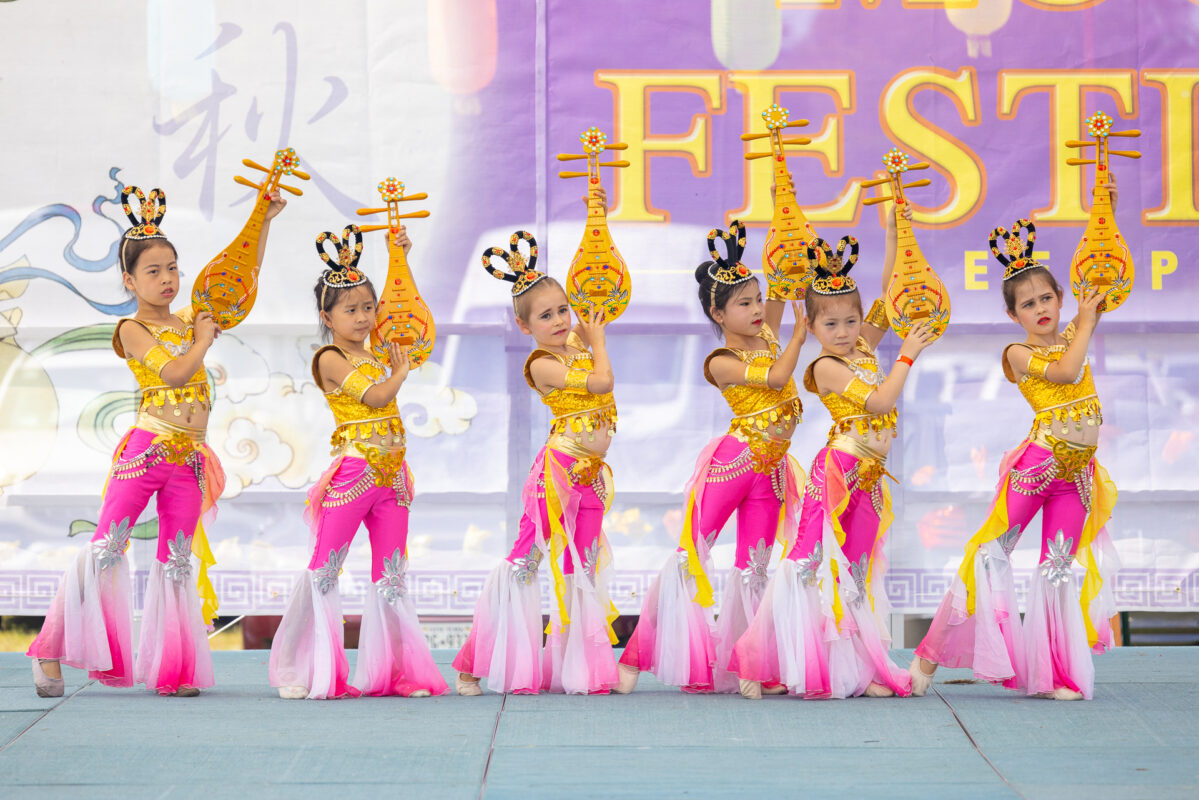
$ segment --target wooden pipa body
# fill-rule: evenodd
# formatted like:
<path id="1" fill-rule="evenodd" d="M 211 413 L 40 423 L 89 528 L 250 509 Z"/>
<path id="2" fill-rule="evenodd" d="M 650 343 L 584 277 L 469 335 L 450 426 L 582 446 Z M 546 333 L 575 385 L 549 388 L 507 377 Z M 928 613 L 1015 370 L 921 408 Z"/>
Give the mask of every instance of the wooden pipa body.
<path id="1" fill-rule="evenodd" d="M 427 194 L 404 196 L 404 183 L 388 177 L 378 185 L 379 191 L 386 205 L 384 209 L 360 209 L 358 214 L 369 214 L 387 210 L 388 224 L 362 226 L 361 231 L 385 230 L 387 239 L 388 257 L 387 277 L 379 290 L 377 317 L 370 335 L 370 347 L 375 356 L 389 364 L 388 346 L 392 341 L 407 346 L 410 364 L 415 369 L 430 357 L 435 343 L 436 331 L 433 315 L 419 292 L 404 250 L 397 242 L 400 220 L 428 216 L 428 211 L 400 214 L 399 202 L 426 199 Z"/>
<path id="2" fill-rule="evenodd" d="M 266 212 L 270 204 L 269 193 L 280 187 L 294 194 L 302 194 L 301 190 L 280 184 L 282 176 L 291 175 L 306 180 L 308 176 L 298 170 L 299 159 L 292 148 L 276 151 L 272 167 L 268 169 L 248 160 L 243 164 L 268 173 L 260 185 L 239 176 L 234 180 L 256 190 L 256 197 L 248 219 L 236 238 L 201 270 L 192 287 L 192 304 L 196 311 L 209 311 L 221 330 L 227 330 L 239 324 L 248 315 L 256 300 L 260 265 L 257 259 L 258 248 Z"/>

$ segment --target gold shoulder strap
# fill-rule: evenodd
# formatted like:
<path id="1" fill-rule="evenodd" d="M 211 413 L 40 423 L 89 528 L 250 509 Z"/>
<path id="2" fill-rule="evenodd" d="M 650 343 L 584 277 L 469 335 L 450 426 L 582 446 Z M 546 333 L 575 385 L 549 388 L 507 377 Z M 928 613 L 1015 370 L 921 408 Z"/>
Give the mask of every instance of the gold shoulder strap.
<path id="1" fill-rule="evenodd" d="M 706 380 L 714 386 L 718 387 L 718 383 L 710 372 L 710 363 L 715 357 L 728 355 L 732 356 L 742 361 L 746 360 L 743 355 L 743 351 L 736 350 L 731 348 L 723 347 L 713 350 L 705 359 L 703 369 L 703 373 Z"/>
<path id="2" fill-rule="evenodd" d="M 848 359 L 842 357 L 829 354 L 818 356 L 818 357 L 809 364 L 805 370 L 803 380 L 803 385 L 806 390 L 815 394 L 820 394 L 814 376 L 814 367 L 820 360 L 828 358 L 836 360 L 844 364 L 852 370 L 852 365 Z"/>
<path id="3" fill-rule="evenodd" d="M 140 326 L 153 336 L 153 332 L 148 325 L 143 322 L 132 317 L 127 317 L 119 320 L 115 325 L 112 340 L 112 347 L 114 351 L 120 358 L 125 359 L 129 358 L 125 351 L 122 343 L 120 339 L 120 330 L 122 325 L 128 322 L 132 322 Z"/>
<path id="4" fill-rule="evenodd" d="M 321 356 L 324 352 L 332 350 L 340 353 L 350 363 L 350 357 L 339 347 L 330 343 L 320 348 L 315 352 L 311 362 L 311 370 L 314 381 L 318 389 L 323 393 L 325 392 L 324 385 L 319 372 L 319 361 Z"/>
<path id="5" fill-rule="evenodd" d="M 1009 361 L 1008 356 L 1009 351 L 1014 347 L 1023 347 L 1032 351 L 1031 347 L 1024 343 L 1012 343 L 1005 347 L 1002 354 L 1002 366 L 1005 377 L 1012 383 L 1017 383 L 1017 379 Z"/>
<path id="6" fill-rule="evenodd" d="M 567 361 L 565 357 L 546 349 L 538 348 L 531 352 L 527 358 L 525 363 L 523 372 L 528 386 L 536 391 L 538 391 L 534 380 L 531 373 L 531 367 L 534 361 L 544 357 L 550 357 L 565 365 Z M 568 336 L 568 344 L 571 342 Z"/>

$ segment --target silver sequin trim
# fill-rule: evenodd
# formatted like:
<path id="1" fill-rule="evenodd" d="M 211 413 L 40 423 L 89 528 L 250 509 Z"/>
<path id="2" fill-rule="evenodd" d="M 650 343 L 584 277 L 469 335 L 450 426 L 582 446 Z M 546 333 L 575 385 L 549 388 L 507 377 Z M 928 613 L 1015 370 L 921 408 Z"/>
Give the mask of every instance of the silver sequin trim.
<path id="1" fill-rule="evenodd" d="M 797 560 L 798 577 L 805 586 L 812 587 L 816 586 L 818 582 L 818 572 L 823 560 L 822 544 L 817 542 L 808 557 Z"/>
<path id="2" fill-rule="evenodd" d="M 1048 543 L 1048 553 L 1045 559 L 1041 564 L 1041 572 L 1053 586 L 1058 587 L 1072 578 L 1071 566 L 1074 558 L 1071 551 L 1073 547 L 1073 538 L 1064 538 L 1064 532 L 1059 530 L 1055 538 Z"/>
<path id="3" fill-rule="evenodd" d="M 853 602 L 855 605 L 860 606 L 867 596 L 866 591 L 866 582 L 869 571 L 869 553 L 863 553 L 857 563 L 850 563 L 850 573 L 857 590 L 857 596 Z"/>
<path id="4" fill-rule="evenodd" d="M 539 565 L 543 557 L 542 551 L 534 544 L 527 555 L 513 563 L 512 567 L 514 579 L 519 582 L 528 585 L 536 581 Z"/>
<path id="5" fill-rule="evenodd" d="M 591 578 L 594 584 L 596 576 L 600 551 L 600 542 L 598 537 L 591 545 L 582 552 L 581 556 L 583 560 L 583 571 Z"/>
<path id="6" fill-rule="evenodd" d="M 1006 555 L 1010 556 L 1017 544 L 1020 537 L 1020 526 L 1013 526 L 1013 527 L 996 540 Z"/>
<path id="7" fill-rule="evenodd" d="M 166 577 L 177 583 L 182 583 L 190 577 L 192 569 L 191 564 L 191 548 L 192 536 L 187 536 L 180 530 L 172 541 L 168 542 L 169 557 L 163 566 L 163 571 Z"/>
<path id="8" fill-rule="evenodd" d="M 994 541 L 1002 550 L 1005 555 L 1010 558 L 1012 552 L 1017 544 L 1021 534 L 1020 526 L 1016 525 L 1003 534 L 996 538 Z M 989 571 L 991 558 L 989 553 L 987 547 L 982 547 L 979 552 L 981 553 L 984 568 Z"/>
<path id="9" fill-rule="evenodd" d="M 1092 508 L 1093 486 L 1093 476 L 1094 464 L 1090 464 L 1075 477 L 1075 484 L 1080 496 L 1080 499 L 1088 515 L 1091 513 Z"/>
<path id="10" fill-rule="evenodd" d="M 713 462 L 709 467 L 705 483 L 719 483 L 733 480 L 749 472 L 752 468 L 751 459 L 753 455 L 751 449 L 745 448 L 731 461 L 725 464 Z"/>
<path id="11" fill-rule="evenodd" d="M 322 595 L 337 586 L 339 574 L 348 555 L 348 543 L 339 550 L 330 550 L 325 565 L 313 571 L 312 576 L 313 584 Z"/>
<path id="12" fill-rule="evenodd" d="M 1011 489 L 1025 496 L 1040 495 L 1057 476 L 1059 471 L 1056 458 L 1051 455 L 1045 460 L 1027 468 L 1020 470 L 1012 469 L 1010 473 L 1010 480 L 1009 485 Z"/>
<path id="13" fill-rule="evenodd" d="M 379 593 L 386 603 L 390 604 L 394 603 L 396 599 L 404 597 L 407 593 L 406 573 L 407 569 L 407 560 L 401 548 L 397 548 L 391 556 L 383 558 L 382 575 L 375 583 Z"/>
<path id="14" fill-rule="evenodd" d="M 871 491 L 870 497 L 872 505 L 877 515 L 881 516 L 883 511 L 884 503 L 883 486 L 882 477 L 880 477 Z"/>
<path id="15" fill-rule="evenodd" d="M 786 460 L 784 459 L 775 468 L 771 473 L 771 480 L 772 488 L 777 499 L 781 502 L 785 501 L 786 480 L 787 480 Z"/>
<path id="16" fill-rule="evenodd" d="M 748 551 L 748 566 L 741 570 L 743 583 L 752 591 L 760 591 L 768 581 L 768 568 L 770 552 L 765 539 L 759 541 L 757 545 Z"/>
<path id="17" fill-rule="evenodd" d="M 119 563 L 122 559 L 127 548 L 131 532 L 129 517 L 125 517 L 120 523 L 112 522 L 108 532 L 103 538 L 92 543 L 95 556 L 98 567 L 101 571 Z"/>

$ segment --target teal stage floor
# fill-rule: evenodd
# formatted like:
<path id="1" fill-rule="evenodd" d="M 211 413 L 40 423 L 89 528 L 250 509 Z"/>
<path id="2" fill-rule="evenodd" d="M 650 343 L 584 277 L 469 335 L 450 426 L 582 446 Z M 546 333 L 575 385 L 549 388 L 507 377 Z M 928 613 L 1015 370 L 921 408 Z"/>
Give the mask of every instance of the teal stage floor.
<path id="1" fill-rule="evenodd" d="M 1199 797 L 1199 648 L 1125 648 L 1097 658 L 1096 700 L 1072 703 L 1020 698 L 985 684 L 955 683 L 962 671 L 942 670 L 927 698 L 809 702 L 779 696 L 752 703 L 737 696 L 692 696 L 665 689 L 646 674 L 632 696 L 578 697 L 559 695 L 421 699 L 371 698 L 327 702 L 281 701 L 266 683 L 266 651 L 215 653 L 218 686 L 194 699 L 160 698 L 147 692 L 104 688 L 69 670 L 66 698 L 45 701 L 34 695 L 27 658 L 15 653 L 0 654 L 0 797 L 9 798 L 340 798 L 365 796 L 454 798 L 559 797 L 800 797 L 1025 798 Z M 448 677 L 451 652 L 435 652 Z M 911 651 L 899 651 L 896 658 L 906 664 Z"/>

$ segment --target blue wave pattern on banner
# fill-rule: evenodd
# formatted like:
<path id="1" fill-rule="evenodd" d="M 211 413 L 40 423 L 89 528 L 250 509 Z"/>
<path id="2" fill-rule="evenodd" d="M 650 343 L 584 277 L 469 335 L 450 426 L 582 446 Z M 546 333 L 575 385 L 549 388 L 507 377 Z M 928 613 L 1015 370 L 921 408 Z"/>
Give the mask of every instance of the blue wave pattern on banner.
<path id="1" fill-rule="evenodd" d="M 114 226 L 118 234 L 103 257 L 95 260 L 84 258 L 75 252 L 83 222 L 81 215 L 72 207 L 64 204 L 50 204 L 32 212 L 0 240 L 0 254 L 15 243 L 26 233 L 40 224 L 58 218 L 67 219 L 73 227 L 73 233 L 63 250 L 63 257 L 66 263 L 76 269 L 92 273 L 101 272 L 116 266 L 121 226 L 101 213 L 105 203 L 119 204 L 120 193 L 124 186 L 117 176 L 120 168 L 114 167 L 109 170 L 109 176 L 114 182 L 114 193 L 113 197 L 99 196 L 92 201 L 91 209 L 94 214 Z M 93 308 L 106 314 L 120 316 L 131 314 L 136 308 L 136 300 L 130 298 L 120 303 L 104 303 L 90 298 L 66 277 L 51 270 L 33 267 L 15 267 L 0 271 L 0 283 L 21 280 L 46 279 L 63 286 L 86 302 Z"/>

